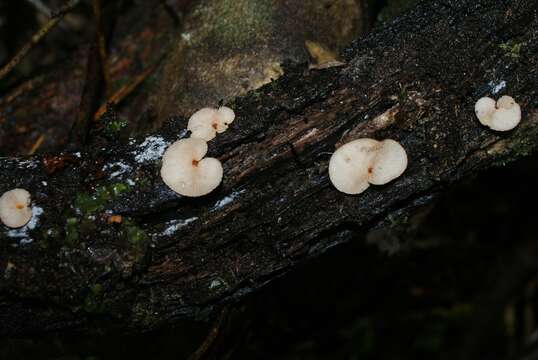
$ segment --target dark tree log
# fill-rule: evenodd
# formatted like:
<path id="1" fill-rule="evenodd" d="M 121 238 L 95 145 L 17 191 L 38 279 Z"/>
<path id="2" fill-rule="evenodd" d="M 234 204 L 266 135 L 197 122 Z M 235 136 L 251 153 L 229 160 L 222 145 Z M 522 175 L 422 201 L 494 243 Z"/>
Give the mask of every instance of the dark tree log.
<path id="1" fill-rule="evenodd" d="M 43 209 L 33 229 L 0 231 L 0 334 L 4 336 L 83 325 L 98 317 L 140 332 L 173 323 L 181 318 L 210 313 L 215 306 L 239 298 L 292 269 L 295 265 L 376 226 L 386 225 L 426 202 L 446 186 L 481 169 L 523 156 L 535 149 L 538 130 L 538 19 L 536 2 L 512 0 L 441 0 L 425 2 L 407 15 L 356 43 L 343 54 L 347 65 L 321 70 L 291 67 L 281 79 L 230 104 L 238 116 L 229 130 L 210 143 L 210 155 L 222 159 L 225 175 L 223 184 L 209 196 L 195 199 L 183 198 L 170 191 L 159 178 L 159 157 L 166 144 L 186 135 L 184 118 L 171 118 L 156 135 L 122 144 L 116 143 L 108 126 L 93 134 L 94 141 L 87 152 L 0 160 L 0 192 L 20 186 L 31 191 L 35 206 Z M 385 186 L 372 187 L 359 196 L 347 196 L 335 190 L 329 182 L 326 169 L 331 152 L 341 143 L 362 136 L 399 139 L 409 153 L 410 163 L 405 175 Z M 516 98 L 523 108 L 523 121 L 516 130 L 497 134 L 479 125 L 472 108 L 479 97 L 500 91 Z M 115 114 L 108 112 L 102 121 L 113 124 Z M 122 223 L 110 223 L 111 214 L 122 216 Z"/>

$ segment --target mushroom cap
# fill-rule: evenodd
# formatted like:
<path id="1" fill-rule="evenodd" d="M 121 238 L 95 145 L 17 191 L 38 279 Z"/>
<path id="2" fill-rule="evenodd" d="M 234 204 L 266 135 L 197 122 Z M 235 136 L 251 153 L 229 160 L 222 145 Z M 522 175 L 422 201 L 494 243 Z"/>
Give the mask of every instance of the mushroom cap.
<path id="1" fill-rule="evenodd" d="M 184 196 L 193 197 L 203 196 L 211 192 L 220 184 L 223 174 L 223 169 L 219 160 L 214 158 L 204 158 L 208 148 L 205 140 L 198 138 L 188 138 L 179 140 L 170 145 L 165 152 L 162 159 L 161 176 L 165 184 L 174 191 Z"/>
<path id="2" fill-rule="evenodd" d="M 234 121 L 235 117 L 235 113 L 234 112 L 231 108 L 225 106 L 221 106 L 217 111 L 217 129 L 216 129 L 218 133 L 221 133 L 227 130 L 229 125 L 230 124 Z"/>
<path id="3" fill-rule="evenodd" d="M 202 108 L 196 112 L 190 117 L 188 122 L 187 129 L 191 131 L 192 134 L 191 137 L 198 138 L 208 141 L 212 140 L 216 135 L 217 130 L 218 126 L 218 110 L 211 108 Z"/>
<path id="4" fill-rule="evenodd" d="M 373 139 L 363 138 L 346 143 L 336 150 L 331 157 L 329 164 L 329 177 L 333 185 L 340 191 L 347 194 L 359 194 L 366 190 L 369 186 L 368 178 L 369 176 L 369 169 L 376 155 L 377 150 L 379 149 L 380 143 Z"/>
<path id="5" fill-rule="evenodd" d="M 368 180 L 370 184 L 379 185 L 385 184 L 401 176 L 407 167 L 408 161 L 407 154 L 405 150 L 398 142 L 391 139 L 387 139 L 380 142 L 380 146 L 371 165 L 371 171 Z"/>
<path id="6" fill-rule="evenodd" d="M 497 131 L 506 131 L 511 130 L 517 126 L 521 120 L 521 109 L 519 105 L 515 101 L 512 97 L 508 96 L 502 96 L 497 102 L 497 110 L 493 114 L 490 124 L 490 128 Z"/>
<path id="7" fill-rule="evenodd" d="M 502 109 L 511 109 L 514 105 L 518 105 L 517 104 L 513 98 L 509 96 L 505 95 L 498 99 L 496 104 L 497 108 Z"/>
<path id="8" fill-rule="evenodd" d="M 0 198 L 0 220 L 7 226 L 11 228 L 18 228 L 27 224 L 30 220 L 32 216 L 32 210 L 30 206 L 31 198 L 30 194 L 26 189 L 15 188 L 4 193 Z"/>
<path id="9" fill-rule="evenodd" d="M 521 108 L 512 97 L 504 95 L 496 101 L 488 97 L 484 97 L 478 100 L 475 105 L 475 112 L 477 117 L 482 124 L 487 126 L 496 131 L 507 131 L 516 127 L 521 120 Z"/>
<path id="10" fill-rule="evenodd" d="M 487 97 L 482 97 L 476 102 L 475 107 L 475 113 L 481 124 L 486 126 L 490 126 L 491 120 L 493 115 L 496 110 L 496 103 L 494 99 Z"/>

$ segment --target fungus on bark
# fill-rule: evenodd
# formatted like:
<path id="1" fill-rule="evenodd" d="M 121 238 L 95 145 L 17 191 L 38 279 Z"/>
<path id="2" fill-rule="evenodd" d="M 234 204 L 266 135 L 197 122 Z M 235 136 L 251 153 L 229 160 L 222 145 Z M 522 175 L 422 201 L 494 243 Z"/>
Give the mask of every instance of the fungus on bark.
<path id="1" fill-rule="evenodd" d="M 388 139 L 382 141 L 366 138 L 362 138 L 345 144 L 335 151 L 330 160 L 329 165 L 329 176 L 332 183 L 338 190 L 347 194 L 359 194 L 366 190 L 370 184 L 381 185 L 388 183 L 398 177 L 405 171 L 408 162 L 407 155 L 404 148 L 396 141 Z"/>
<path id="2" fill-rule="evenodd" d="M 11 228 L 18 228 L 27 224 L 30 220 L 32 216 L 32 209 L 30 205 L 31 201 L 31 197 L 28 191 L 24 189 L 16 188 L 4 193 L 0 198 L 0 220 L 7 226 Z"/>
<path id="3" fill-rule="evenodd" d="M 487 126 L 493 130 L 498 131 L 507 131 L 511 130 L 517 126 L 521 119 L 521 108 L 511 96 L 501 96 L 496 103 L 494 99 L 488 97 L 484 97 L 478 100 L 475 105 L 475 113 L 481 124 Z"/>
<path id="4" fill-rule="evenodd" d="M 161 176 L 165 184 L 177 193 L 190 197 L 196 197 L 205 195 L 211 192 L 220 184 L 223 174 L 223 169 L 219 160 L 214 158 L 204 158 L 208 148 L 205 140 L 198 138 L 188 138 L 179 140 L 170 145 L 165 152 L 162 159 Z"/>
<path id="5" fill-rule="evenodd" d="M 233 110 L 224 106 L 217 109 L 211 108 L 203 108 L 194 113 L 190 118 L 187 127 L 191 132 L 191 137 L 198 138 L 208 141 L 212 140 L 216 135 L 217 133 L 221 133 L 227 130 L 228 126 L 235 120 L 235 114 Z"/>

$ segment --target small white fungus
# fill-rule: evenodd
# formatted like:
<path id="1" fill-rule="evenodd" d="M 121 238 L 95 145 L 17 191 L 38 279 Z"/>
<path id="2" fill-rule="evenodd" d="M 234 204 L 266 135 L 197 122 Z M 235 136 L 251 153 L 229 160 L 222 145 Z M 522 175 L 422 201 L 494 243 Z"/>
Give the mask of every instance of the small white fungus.
<path id="1" fill-rule="evenodd" d="M 496 84 L 492 81 L 487 84 L 491 87 L 491 90 L 492 94 L 496 95 L 497 94 L 506 87 L 507 84 L 505 80 L 501 81 L 497 84 Z"/>
<path id="2" fill-rule="evenodd" d="M 389 139 L 381 141 L 367 138 L 362 138 L 345 144 L 335 151 L 330 160 L 329 165 L 329 176 L 332 183 L 338 190 L 347 194 L 359 194 L 366 190 L 370 184 L 379 185 L 385 184 L 400 176 L 405 171 L 408 162 L 407 155 L 404 148 L 396 141 Z"/>
<path id="3" fill-rule="evenodd" d="M 191 137 L 203 139 L 206 141 L 210 141 L 215 137 L 217 133 L 221 133 L 227 130 L 228 126 L 234 121 L 235 117 L 233 110 L 227 107 L 220 107 L 219 109 L 209 108 L 203 108 L 194 113 L 190 118 L 187 127 L 192 133 Z"/>
<path id="4" fill-rule="evenodd" d="M 194 197 L 202 196 L 207 194 L 214 190 L 221 182 L 223 174 L 223 169 L 219 160 L 214 158 L 204 158 L 208 148 L 205 140 L 198 138 L 179 139 L 166 149 L 162 159 L 161 176 L 165 184 L 177 193 L 185 196 Z"/>
<path id="5" fill-rule="evenodd" d="M 478 100 L 475 105 L 475 113 L 481 124 L 487 126 L 493 130 L 500 131 L 506 131 L 511 130 L 517 126 L 521 120 L 521 108 L 511 96 L 501 96 L 496 103 L 495 100 L 488 97 L 484 97 Z"/>
<path id="6" fill-rule="evenodd" d="M 166 148 L 169 143 L 161 137 L 157 136 L 149 136 L 141 143 L 133 153 L 135 155 L 135 159 L 138 163 L 142 163 L 155 160 L 161 157 Z"/>
<path id="7" fill-rule="evenodd" d="M 0 198 L 0 220 L 7 226 L 11 228 L 19 228 L 27 224 L 32 217 L 32 208 L 30 207 L 31 197 L 28 191 L 24 189 L 17 188 L 5 192 Z"/>
<path id="8" fill-rule="evenodd" d="M 185 219 L 173 220 L 167 223 L 168 226 L 163 230 L 162 235 L 166 236 L 170 236 L 172 235 L 181 228 L 186 226 L 191 223 L 199 219 L 197 218 L 199 217 L 193 217 Z"/>

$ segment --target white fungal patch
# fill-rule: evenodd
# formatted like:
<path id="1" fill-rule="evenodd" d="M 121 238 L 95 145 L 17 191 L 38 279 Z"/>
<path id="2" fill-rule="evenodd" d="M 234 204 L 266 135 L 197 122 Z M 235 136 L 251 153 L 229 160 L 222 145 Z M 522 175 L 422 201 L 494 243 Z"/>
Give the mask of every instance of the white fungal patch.
<path id="1" fill-rule="evenodd" d="M 163 154 L 169 144 L 164 138 L 157 136 L 149 136 L 141 143 L 133 153 L 135 155 L 135 159 L 138 163 L 142 163 L 156 160 L 160 158 Z"/>
<path id="2" fill-rule="evenodd" d="M 17 164 L 18 168 L 23 169 L 33 169 L 37 167 L 38 163 L 38 161 L 32 160 L 22 160 L 24 161 L 19 161 Z"/>
<path id="3" fill-rule="evenodd" d="M 210 289 L 218 288 L 224 285 L 222 281 L 219 279 L 215 279 L 210 283 L 209 288 Z"/>
<path id="4" fill-rule="evenodd" d="M 190 42 L 192 38 L 192 34 L 187 32 L 183 32 L 185 33 L 181 33 L 181 38 L 187 42 Z"/>
<path id="5" fill-rule="evenodd" d="M 241 191 L 234 192 L 231 194 L 223 198 L 216 202 L 214 206 L 209 210 L 211 211 L 215 211 L 224 207 L 228 205 L 234 201 L 238 198 L 246 191 L 244 190 L 239 190 Z"/>
<path id="6" fill-rule="evenodd" d="M 13 238 L 20 238 L 20 245 L 29 244 L 34 240 L 29 237 L 29 230 L 35 229 L 39 223 L 39 218 L 44 212 L 43 208 L 36 206 L 32 206 L 32 216 L 29 222 L 24 226 L 20 228 L 14 229 L 7 231 L 7 236 Z"/>
<path id="7" fill-rule="evenodd" d="M 176 220 L 173 220 L 167 223 L 168 227 L 162 232 L 162 235 L 166 236 L 170 236 L 180 229 L 197 220 L 198 220 L 198 217 L 192 217 L 192 218 Z"/>
<path id="8" fill-rule="evenodd" d="M 116 163 L 107 164 L 104 166 L 102 170 L 106 172 L 108 172 L 111 170 L 116 170 L 109 174 L 110 179 L 114 178 L 119 177 L 124 174 L 132 171 L 132 167 L 127 164 L 120 162 L 114 162 Z"/>
<path id="9" fill-rule="evenodd" d="M 491 89 L 491 93 L 494 95 L 498 94 L 501 91 L 505 88 L 507 84 L 504 80 L 496 84 L 492 81 L 488 83 Z"/>

